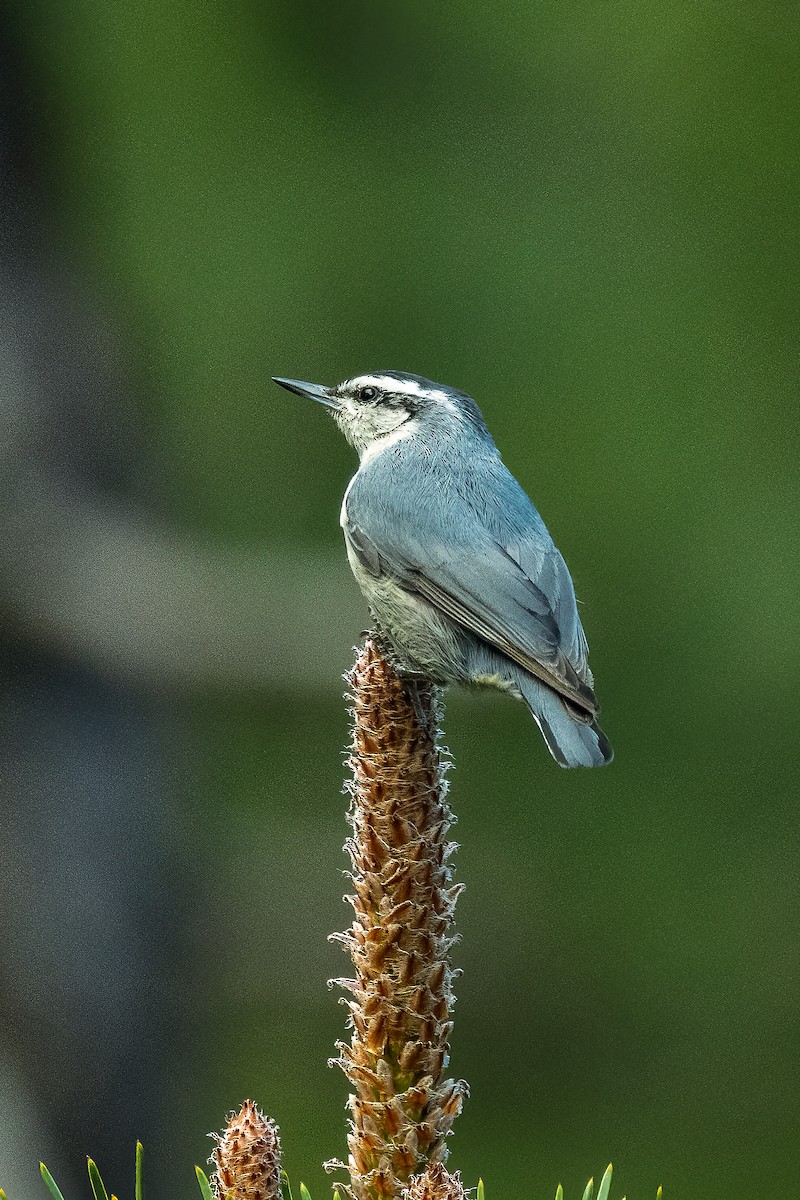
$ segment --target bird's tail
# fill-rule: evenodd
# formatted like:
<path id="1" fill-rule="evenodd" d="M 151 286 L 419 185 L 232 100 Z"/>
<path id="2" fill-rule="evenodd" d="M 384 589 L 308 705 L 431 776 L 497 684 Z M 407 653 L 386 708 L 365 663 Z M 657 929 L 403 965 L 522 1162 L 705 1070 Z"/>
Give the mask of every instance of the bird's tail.
<path id="1" fill-rule="evenodd" d="M 566 768 L 600 766 L 612 761 L 613 753 L 610 744 L 596 722 L 590 722 L 575 715 L 552 689 L 528 674 L 520 672 L 518 683 L 523 698 L 541 731 L 550 752 L 559 765 Z"/>

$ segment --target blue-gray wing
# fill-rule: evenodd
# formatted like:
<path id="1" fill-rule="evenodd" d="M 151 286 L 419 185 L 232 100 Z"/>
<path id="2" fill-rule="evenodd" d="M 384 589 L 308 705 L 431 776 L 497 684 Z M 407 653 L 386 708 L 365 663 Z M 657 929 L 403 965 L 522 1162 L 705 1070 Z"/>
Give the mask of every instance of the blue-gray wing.
<path id="1" fill-rule="evenodd" d="M 569 572 L 535 508 L 499 459 L 481 460 L 458 486 L 450 473 L 428 467 L 416 478 L 419 486 L 409 490 L 407 471 L 383 468 L 378 475 L 369 463 L 354 478 L 343 506 L 342 525 L 351 551 L 365 569 L 375 576 L 389 576 L 400 586 L 424 598 L 461 626 L 496 647 L 591 717 L 597 710 L 587 658 L 587 648 Z"/>

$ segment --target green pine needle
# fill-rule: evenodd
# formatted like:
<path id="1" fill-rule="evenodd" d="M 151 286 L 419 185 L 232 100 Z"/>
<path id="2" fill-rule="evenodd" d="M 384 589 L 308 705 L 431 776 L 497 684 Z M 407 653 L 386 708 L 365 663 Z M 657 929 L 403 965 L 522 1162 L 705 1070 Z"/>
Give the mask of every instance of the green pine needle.
<path id="1" fill-rule="evenodd" d="M 311 1200 L 310 1194 L 305 1184 L 301 1181 L 299 1188 L 301 1200 Z"/>
<path id="2" fill-rule="evenodd" d="M 50 1192 L 54 1200 L 63 1200 L 63 1196 L 61 1192 L 50 1173 L 43 1162 L 40 1162 L 40 1170 L 42 1177 Z"/>
<path id="3" fill-rule="evenodd" d="M 7 1197 L 5 1192 L 3 1188 L 0 1187 L 0 1200 L 7 1200 Z"/>
<path id="4" fill-rule="evenodd" d="M 484 1183 L 482 1179 L 479 1179 L 477 1187 L 477 1200 L 485 1200 L 485 1194 Z"/>
<path id="5" fill-rule="evenodd" d="M 612 1164 L 609 1164 L 607 1167 L 602 1179 L 598 1193 L 597 1200 L 608 1200 L 612 1177 Z"/>
<path id="6" fill-rule="evenodd" d="M 563 1188 L 561 1184 L 559 1184 L 556 1191 L 555 1200 L 564 1200 Z"/>
<path id="7" fill-rule="evenodd" d="M 594 1192 L 594 1181 L 592 1176 L 587 1184 L 583 1196 L 583 1200 L 593 1200 Z"/>
<path id="8" fill-rule="evenodd" d="M 95 1162 L 91 1158 L 87 1158 L 87 1162 L 90 1181 L 95 1200 L 109 1200 L 108 1195 Z"/>
<path id="9" fill-rule="evenodd" d="M 288 1200 L 293 1200 L 293 1198 L 290 1181 L 287 1172 L 282 1169 L 280 1174 L 281 1184 L 281 1190 L 288 1196 Z"/>
<path id="10" fill-rule="evenodd" d="M 203 1200 L 214 1200 L 209 1181 L 201 1167 L 196 1166 L 195 1171 L 200 1188 Z"/>
<path id="11" fill-rule="evenodd" d="M 138 1140 L 136 1144 L 135 1161 L 135 1200 L 143 1200 L 143 1185 L 142 1178 L 143 1156 L 143 1144 Z"/>

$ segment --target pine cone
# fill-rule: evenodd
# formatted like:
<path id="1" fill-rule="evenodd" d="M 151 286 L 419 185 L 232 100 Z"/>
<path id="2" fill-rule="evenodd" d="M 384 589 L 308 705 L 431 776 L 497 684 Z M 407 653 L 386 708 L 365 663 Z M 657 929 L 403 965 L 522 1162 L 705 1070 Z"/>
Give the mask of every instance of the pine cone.
<path id="1" fill-rule="evenodd" d="M 447 803 L 442 756 L 438 748 L 438 699 L 434 685 L 401 679 L 370 641 L 366 642 L 349 677 L 354 703 L 350 824 L 354 833 L 345 845 L 351 860 L 353 924 L 347 933 L 333 936 L 350 952 L 356 978 L 336 981 L 351 994 L 346 1001 L 352 1033 L 350 1044 L 338 1043 L 340 1065 L 354 1089 L 349 1101 L 352 1117 L 348 1140 L 351 1187 L 339 1188 L 358 1200 L 400 1196 L 411 1177 L 446 1157 L 445 1139 L 468 1091 L 465 1082 L 442 1079 L 449 1060 L 454 973 L 450 963 L 455 903 L 461 888 L 453 885 L 449 859 L 455 845 L 446 839 L 453 819 Z"/>
<path id="2" fill-rule="evenodd" d="M 213 1135 L 217 1143 L 210 1160 L 216 1168 L 211 1180 L 216 1200 L 280 1200 L 280 1144 L 278 1127 L 273 1120 L 261 1114 L 253 1101 L 246 1100 L 239 1113 L 231 1112 L 226 1128 L 221 1136 Z"/>
<path id="3" fill-rule="evenodd" d="M 467 1195 L 458 1172 L 450 1174 L 442 1163 L 435 1163 L 430 1165 L 424 1173 L 413 1177 L 403 1194 L 403 1200 L 466 1200 Z"/>

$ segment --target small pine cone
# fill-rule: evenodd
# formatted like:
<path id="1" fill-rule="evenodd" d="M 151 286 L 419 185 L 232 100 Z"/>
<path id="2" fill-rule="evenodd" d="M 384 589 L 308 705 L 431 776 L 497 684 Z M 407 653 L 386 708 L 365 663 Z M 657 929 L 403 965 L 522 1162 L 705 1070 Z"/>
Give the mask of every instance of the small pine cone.
<path id="1" fill-rule="evenodd" d="M 431 1163 L 425 1172 L 412 1178 L 402 1196 L 402 1200 L 466 1200 L 466 1192 L 461 1181 L 460 1173 L 450 1174 L 442 1163 Z"/>
<path id="2" fill-rule="evenodd" d="M 231 1112 L 226 1128 L 221 1136 L 214 1134 L 217 1143 L 209 1161 L 216 1167 L 211 1180 L 216 1200 L 280 1200 L 280 1144 L 278 1126 L 274 1121 L 260 1113 L 254 1102 L 247 1099 L 238 1113 Z"/>
<path id="3" fill-rule="evenodd" d="M 453 883 L 448 834 L 453 818 L 447 803 L 443 761 L 439 746 L 439 704 L 434 685 L 401 678 L 371 641 L 366 642 L 348 679 L 352 689 L 355 722 L 350 763 L 352 770 L 350 821 L 353 833 L 346 845 L 351 861 L 353 924 L 345 934 L 334 935 L 353 959 L 355 978 L 335 981 L 346 989 L 351 1041 L 337 1044 L 341 1056 L 336 1060 L 351 1084 L 348 1170 L 351 1185 L 340 1189 L 352 1200 L 399 1200 L 410 1179 L 446 1157 L 445 1140 L 468 1092 L 465 1083 L 444 1078 L 448 1061 L 454 997 L 450 949 L 454 941 L 453 914 L 460 888 Z"/>

